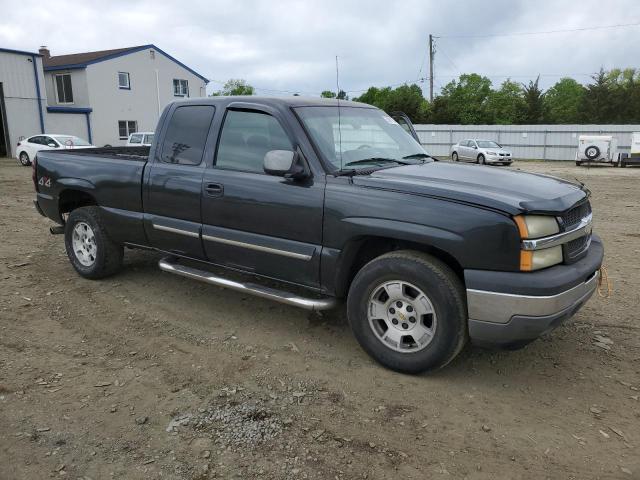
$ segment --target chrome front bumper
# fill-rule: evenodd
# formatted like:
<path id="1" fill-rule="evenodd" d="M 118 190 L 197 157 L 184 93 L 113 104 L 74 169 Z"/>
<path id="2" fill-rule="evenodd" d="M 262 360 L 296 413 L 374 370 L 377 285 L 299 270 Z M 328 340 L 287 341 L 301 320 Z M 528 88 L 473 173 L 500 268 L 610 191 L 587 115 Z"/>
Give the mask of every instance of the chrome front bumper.
<path id="1" fill-rule="evenodd" d="M 467 295 L 468 311 L 470 320 L 503 324 L 509 323 L 513 317 L 545 317 L 559 313 L 576 305 L 584 303 L 593 293 L 597 287 L 600 271 L 596 271 L 587 281 L 556 295 L 544 296 L 519 295 L 471 289 L 467 289 Z"/>
<path id="2" fill-rule="evenodd" d="M 555 266 L 535 272 L 524 273 L 469 270 L 465 270 L 465 282 L 467 286 L 468 322 L 469 335 L 472 342 L 478 345 L 493 347 L 512 348 L 521 347 L 550 331 L 574 315 L 589 299 L 597 288 L 600 277 L 599 270 L 602 264 L 604 252 L 602 243 L 598 235 L 593 235 L 591 245 L 585 257 L 572 264 Z"/>

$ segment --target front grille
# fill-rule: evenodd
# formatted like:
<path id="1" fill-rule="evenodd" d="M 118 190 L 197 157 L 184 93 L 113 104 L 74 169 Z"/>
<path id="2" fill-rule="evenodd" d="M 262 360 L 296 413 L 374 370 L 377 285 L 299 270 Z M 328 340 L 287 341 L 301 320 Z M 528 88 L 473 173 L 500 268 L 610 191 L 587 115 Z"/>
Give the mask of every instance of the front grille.
<path id="1" fill-rule="evenodd" d="M 591 213 L 591 207 L 589 202 L 587 201 L 569 210 L 562 215 L 563 226 L 565 231 L 570 230 L 574 227 L 579 224 L 582 219 L 587 216 Z"/>
<path id="2" fill-rule="evenodd" d="M 583 257 L 586 253 L 589 247 L 591 240 L 591 233 L 575 239 L 563 245 L 563 256 L 566 263 L 572 263 Z M 578 226 L 583 218 L 587 217 L 592 212 L 591 207 L 589 202 L 587 201 L 567 211 L 561 216 L 563 229 L 565 231 L 571 230 Z"/>

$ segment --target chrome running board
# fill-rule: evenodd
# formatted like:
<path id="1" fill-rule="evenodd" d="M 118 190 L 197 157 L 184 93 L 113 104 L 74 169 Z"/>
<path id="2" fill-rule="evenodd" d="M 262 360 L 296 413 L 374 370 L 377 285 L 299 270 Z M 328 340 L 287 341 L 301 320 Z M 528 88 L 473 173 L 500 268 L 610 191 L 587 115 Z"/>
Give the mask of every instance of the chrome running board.
<path id="1" fill-rule="evenodd" d="M 202 270 L 179 264 L 170 257 L 159 260 L 159 266 L 161 270 L 214 285 L 246 293 L 304 309 L 317 311 L 330 309 L 335 307 L 337 303 L 336 298 L 326 297 L 317 299 L 301 297 L 291 293 L 252 283 L 242 283 L 217 276 L 209 272 Z"/>

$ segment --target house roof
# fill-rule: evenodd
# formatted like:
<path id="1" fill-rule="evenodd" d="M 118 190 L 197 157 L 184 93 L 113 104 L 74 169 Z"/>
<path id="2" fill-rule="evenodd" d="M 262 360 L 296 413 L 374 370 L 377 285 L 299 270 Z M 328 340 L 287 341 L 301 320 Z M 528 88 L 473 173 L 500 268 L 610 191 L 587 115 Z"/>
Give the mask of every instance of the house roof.
<path id="1" fill-rule="evenodd" d="M 0 52 L 18 54 L 23 55 L 40 57 L 41 55 L 38 53 L 31 52 L 19 50 L 10 49 L 6 48 L 0 48 Z"/>
<path id="2" fill-rule="evenodd" d="M 184 68 L 208 84 L 209 80 L 151 43 L 146 45 L 115 49 L 97 51 L 55 56 L 43 57 L 43 65 L 45 71 L 50 71 L 76 69 L 86 68 L 88 65 L 109 60 L 115 58 L 148 49 L 152 49 Z"/>

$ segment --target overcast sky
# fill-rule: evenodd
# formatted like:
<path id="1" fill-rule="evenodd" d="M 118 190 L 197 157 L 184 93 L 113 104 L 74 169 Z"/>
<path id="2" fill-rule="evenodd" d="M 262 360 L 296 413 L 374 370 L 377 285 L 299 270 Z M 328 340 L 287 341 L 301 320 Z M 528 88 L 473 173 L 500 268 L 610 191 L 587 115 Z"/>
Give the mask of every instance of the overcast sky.
<path id="1" fill-rule="evenodd" d="M 411 82 L 428 75 L 427 40 L 430 33 L 438 36 L 435 69 L 436 90 L 461 73 L 476 72 L 489 76 L 496 85 L 508 77 L 523 83 L 541 73 L 541 83 L 546 88 L 562 76 L 571 76 L 584 83 L 599 68 L 640 66 L 640 54 L 637 48 L 640 26 L 565 33 L 500 37 L 460 36 L 556 30 L 640 22 L 637 0 L 516 1 L 510 0 L 458 1 L 454 2 L 436 1 L 293 1 L 279 0 L 255 2 L 237 0 L 141 1 L 106 0 L 102 2 L 61 0 L 53 2 L 22 0 L 0 0 L 0 47 L 36 51 L 40 45 L 47 45 L 54 55 L 139 45 L 153 43 L 211 80 L 209 92 L 221 88 L 217 81 L 243 77 L 262 94 L 276 94 L 275 90 L 315 95 L 326 89 L 335 89 L 335 55 L 340 59 L 340 85 L 352 98 L 371 85 L 382 86 Z M 427 96 L 426 82 L 422 85 Z"/>

